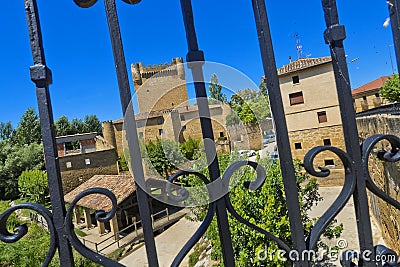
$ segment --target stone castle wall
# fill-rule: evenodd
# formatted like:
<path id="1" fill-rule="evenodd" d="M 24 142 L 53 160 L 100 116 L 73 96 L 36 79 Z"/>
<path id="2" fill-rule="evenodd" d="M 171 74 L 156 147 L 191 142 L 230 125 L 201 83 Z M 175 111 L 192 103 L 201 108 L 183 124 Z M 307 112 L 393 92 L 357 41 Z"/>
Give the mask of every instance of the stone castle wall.
<path id="1" fill-rule="evenodd" d="M 375 194 L 369 193 L 373 213 L 375 217 L 381 225 L 384 239 L 388 246 L 392 249 L 400 253 L 400 211 L 374 195 Z M 400 201 L 400 163 L 389 163 L 380 161 L 374 154 L 369 159 L 369 172 L 372 179 L 378 187 L 395 200 Z M 365 117 L 357 118 L 357 123 L 360 139 L 363 140 L 369 136 L 376 134 L 391 134 L 399 136 L 400 128 L 400 116 L 384 115 L 377 115 Z M 381 150 L 382 146 L 390 145 L 386 142 L 380 142 L 383 144 L 378 144 L 378 149 Z"/>

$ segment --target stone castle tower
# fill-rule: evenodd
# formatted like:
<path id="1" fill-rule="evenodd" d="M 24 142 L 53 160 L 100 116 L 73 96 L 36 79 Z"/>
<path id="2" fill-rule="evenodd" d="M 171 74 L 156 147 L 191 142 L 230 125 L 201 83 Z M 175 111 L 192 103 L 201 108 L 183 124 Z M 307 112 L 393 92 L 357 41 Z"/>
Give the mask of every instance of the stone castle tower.
<path id="1" fill-rule="evenodd" d="M 171 63 L 166 63 L 164 64 L 143 66 L 141 62 L 136 63 L 131 65 L 132 77 L 133 77 L 136 96 L 138 100 L 140 113 L 158 110 L 173 109 L 182 104 L 188 101 L 188 96 L 185 77 L 185 71 L 182 58 L 174 58 Z"/>

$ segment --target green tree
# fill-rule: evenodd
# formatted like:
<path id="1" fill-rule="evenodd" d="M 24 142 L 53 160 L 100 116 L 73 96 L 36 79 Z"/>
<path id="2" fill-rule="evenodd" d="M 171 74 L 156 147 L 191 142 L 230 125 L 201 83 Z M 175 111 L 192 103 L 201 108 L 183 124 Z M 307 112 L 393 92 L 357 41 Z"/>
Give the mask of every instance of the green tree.
<path id="1" fill-rule="evenodd" d="M 238 124 L 239 120 L 245 123 L 255 123 L 266 118 L 271 116 L 270 115 L 269 100 L 263 93 L 261 90 L 253 90 L 248 88 L 244 90 L 238 90 L 237 93 L 232 95 L 229 103 L 233 112 L 226 117 L 227 125 Z"/>
<path id="2" fill-rule="evenodd" d="M 41 133 L 39 117 L 33 108 L 28 108 L 24 114 L 23 114 L 17 127 L 14 134 L 13 133 L 12 139 L 15 144 L 21 145 L 28 145 L 32 143 L 41 143 Z"/>
<path id="3" fill-rule="evenodd" d="M 56 134 L 58 136 L 64 136 L 69 135 L 74 133 L 73 129 L 68 119 L 65 115 L 63 115 L 55 122 Z"/>
<path id="4" fill-rule="evenodd" d="M 84 118 L 85 131 L 88 132 L 93 132 L 102 133 L 102 127 L 100 122 L 97 116 L 95 115 L 86 115 Z"/>
<path id="5" fill-rule="evenodd" d="M 7 123 L 0 122 L 0 139 L 5 140 L 6 140 L 10 139 L 12 135 L 14 130 L 13 129 L 12 125 L 10 121 L 6 122 Z"/>
<path id="6" fill-rule="evenodd" d="M 190 135 L 187 141 L 180 144 L 179 146 L 185 158 L 189 160 L 193 160 L 198 158 L 197 152 L 199 148 L 200 144 L 200 140 L 192 139 Z"/>
<path id="7" fill-rule="evenodd" d="M 243 168 L 237 172 L 231 180 L 231 189 L 230 193 L 231 202 L 235 209 L 243 218 L 256 225 L 270 232 L 291 246 L 291 238 L 290 227 L 282 177 L 279 165 L 267 159 L 258 159 L 258 162 L 267 170 L 267 174 L 264 185 L 259 190 L 253 191 L 249 191 L 242 186 L 245 181 L 252 181 L 255 175 L 253 170 L 249 168 Z M 266 248 L 268 254 L 279 249 L 276 243 L 268 239 L 262 234 L 253 230 L 237 221 L 234 217 L 229 216 L 228 221 L 229 221 L 236 264 L 239 266 L 251 267 L 258 266 L 287 266 L 287 262 L 279 260 L 278 254 L 271 253 L 274 257 L 268 257 L 261 259 L 257 258 L 258 253 Z M 304 229 L 307 236 L 314 223 L 308 214 L 312 206 L 316 205 L 322 199 L 318 192 L 318 186 L 314 177 L 310 179 L 308 175 L 303 172 L 299 162 L 295 162 L 297 185 L 299 192 L 299 198 Z M 205 234 L 205 238 L 211 243 L 212 249 L 211 255 L 212 259 L 220 263 L 218 266 L 222 265 L 222 250 L 219 238 L 217 222 L 215 218 Z M 331 225 L 325 234 L 327 238 L 339 237 L 343 229 L 342 225 Z M 206 207 L 197 207 L 192 209 L 195 216 L 194 220 L 202 221 L 206 213 Z M 224 171 L 228 165 L 232 160 L 230 155 L 219 155 L 220 165 L 221 171 Z M 195 178 L 188 180 L 191 184 L 197 185 L 198 183 Z M 235 182 L 236 186 L 234 188 L 232 182 Z M 323 246 L 322 241 L 318 245 Z M 199 251 L 195 252 L 199 255 Z"/>
<path id="8" fill-rule="evenodd" d="M 21 197 L 26 198 L 30 202 L 40 203 L 44 205 L 48 204 L 49 192 L 47 177 L 46 173 L 47 172 L 35 169 L 37 170 L 27 170 L 23 172 L 19 177 L 18 182 L 18 187 L 20 194 L 21 192 Z"/>
<path id="9" fill-rule="evenodd" d="M 178 145 L 174 142 L 170 140 L 162 140 L 158 139 L 154 142 L 150 141 L 146 146 L 147 156 L 145 158 L 158 173 L 166 178 L 170 177 L 170 172 L 175 169 L 177 169 L 175 165 L 181 163 L 184 159 Z"/>
<path id="10" fill-rule="evenodd" d="M 259 90 L 266 96 L 268 96 L 268 89 L 266 84 L 265 79 L 262 79 L 261 83 L 259 85 Z"/>
<path id="11" fill-rule="evenodd" d="M 382 87 L 379 92 L 380 95 L 391 102 L 399 102 L 400 100 L 400 83 L 399 74 L 397 74 L 392 77 L 388 78 Z"/>
<path id="12" fill-rule="evenodd" d="M 214 104 L 222 102 L 223 103 L 227 103 L 227 97 L 225 93 L 222 93 L 222 85 L 219 83 L 217 75 L 214 73 L 211 77 L 210 84 L 208 88 L 210 94 L 209 97 L 209 102 L 210 104 Z"/>
<path id="13" fill-rule="evenodd" d="M 55 123 L 57 136 L 61 136 L 77 134 L 92 132 L 102 133 L 102 129 L 100 121 L 96 115 L 85 115 L 84 120 L 79 119 L 75 118 L 70 121 L 68 119 L 64 114 Z"/>
<path id="14" fill-rule="evenodd" d="M 85 133 L 86 131 L 86 126 L 84 122 L 81 119 L 75 118 L 73 119 L 72 119 L 70 123 L 72 131 L 74 134 L 79 133 Z"/>
<path id="15" fill-rule="evenodd" d="M 0 144 L 0 199 L 13 199 L 18 197 L 18 178 L 24 170 L 40 169 L 44 169 L 43 153 L 43 149 L 42 145 L 34 143 L 27 145 L 20 146 L 18 145 L 14 145 L 9 141 L 2 141 Z"/>

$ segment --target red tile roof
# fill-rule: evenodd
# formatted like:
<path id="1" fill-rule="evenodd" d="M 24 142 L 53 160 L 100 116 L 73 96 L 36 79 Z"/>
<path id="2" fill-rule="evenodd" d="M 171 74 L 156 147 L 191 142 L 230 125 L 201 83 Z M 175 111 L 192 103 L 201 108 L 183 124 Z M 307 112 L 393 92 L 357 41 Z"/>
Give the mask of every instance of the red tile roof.
<path id="1" fill-rule="evenodd" d="M 352 89 L 352 94 L 353 96 L 359 94 L 374 90 L 379 89 L 383 86 L 386 81 L 390 76 L 383 76 L 381 77 L 376 79 L 364 85 L 353 90 Z"/>
<path id="2" fill-rule="evenodd" d="M 75 198 L 78 194 L 90 188 L 97 187 L 105 188 L 113 192 L 117 199 L 117 204 L 120 204 L 131 195 L 136 191 L 134 180 L 131 175 L 96 175 L 70 192 L 64 197 L 67 203 L 71 203 Z M 85 197 L 78 202 L 79 206 L 88 208 L 96 210 L 104 210 L 108 212 L 112 209 L 112 204 L 110 199 L 104 195 L 94 194 Z"/>
<path id="3" fill-rule="evenodd" d="M 278 75 L 282 75 L 286 74 L 300 70 L 319 65 L 326 63 L 333 61 L 332 60 L 330 56 L 324 56 L 326 57 L 312 58 L 301 58 L 294 61 L 282 67 L 277 69 L 278 73 Z"/>

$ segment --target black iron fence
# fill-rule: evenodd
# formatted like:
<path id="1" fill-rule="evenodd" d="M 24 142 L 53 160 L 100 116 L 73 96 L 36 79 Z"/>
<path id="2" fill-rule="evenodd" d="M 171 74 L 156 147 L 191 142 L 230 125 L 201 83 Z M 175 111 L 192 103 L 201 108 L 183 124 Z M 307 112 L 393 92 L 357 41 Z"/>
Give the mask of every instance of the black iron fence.
<path id="1" fill-rule="evenodd" d="M 325 43 L 330 47 L 343 125 L 346 147 L 346 152 L 331 146 L 315 147 L 308 152 L 304 160 L 304 165 L 307 171 L 314 176 L 325 177 L 329 175 L 329 169 L 315 169 L 313 162 L 316 156 L 323 151 L 332 151 L 342 160 L 345 170 L 345 181 L 341 193 L 305 237 L 301 216 L 293 162 L 289 144 L 288 132 L 285 118 L 266 8 L 264 0 L 252 0 L 262 60 L 275 127 L 276 137 L 290 223 L 292 245 L 290 246 L 277 237 L 242 218 L 235 210 L 231 203 L 228 188 L 229 181 L 234 171 L 244 166 L 249 166 L 257 170 L 257 180 L 244 184 L 248 189 L 256 190 L 262 187 L 265 176 L 264 170 L 256 163 L 248 161 L 235 162 L 221 175 L 215 152 L 215 146 L 202 67 L 205 57 L 198 45 L 192 8 L 191 0 L 180 0 L 189 51 L 186 58 L 195 81 L 195 89 L 203 138 L 213 142 L 205 142 L 209 173 L 208 177 L 194 171 L 180 171 L 169 178 L 170 183 L 183 175 L 190 174 L 196 175 L 206 184 L 211 200 L 214 194 L 223 195 L 209 203 L 208 212 L 201 226 L 177 255 L 171 266 L 178 266 L 190 250 L 207 230 L 215 213 L 216 215 L 223 256 L 224 266 L 235 266 L 235 261 L 231 235 L 228 222 L 228 212 L 240 222 L 252 228 L 273 240 L 286 252 L 295 251 L 300 255 L 315 248 L 321 235 L 352 196 L 354 200 L 359 242 L 361 255 L 350 251 L 351 256 L 342 261 L 343 266 L 356 266 L 353 260 L 358 254 L 358 266 L 378 266 L 383 263 L 369 260 L 377 255 L 394 254 L 392 250 L 373 244 L 367 190 L 400 210 L 400 203 L 389 196 L 375 185 L 368 173 L 368 158 L 375 144 L 383 139 L 391 143 L 391 151 L 379 154 L 380 159 L 391 162 L 399 160 L 400 138 L 390 135 L 378 135 L 367 138 L 360 147 L 355 118 L 343 41 L 346 36 L 344 26 L 340 24 L 335 0 L 321 0 L 327 28 L 324 34 Z M 49 88 L 51 81 L 51 72 L 46 63 L 36 0 L 24 0 L 34 64 L 31 68 L 31 79 L 35 83 L 37 96 L 52 208 L 52 212 L 41 205 L 30 203 L 15 205 L 0 215 L 0 240 L 10 243 L 16 242 L 27 233 L 27 225 L 20 225 L 13 234 L 6 230 L 6 222 L 11 213 L 19 209 L 30 209 L 36 211 L 46 220 L 51 237 L 49 250 L 42 266 L 47 266 L 58 249 L 61 267 L 73 266 L 72 246 L 84 257 L 104 266 L 123 266 L 91 250 L 82 244 L 74 232 L 72 221 L 73 208 L 80 199 L 91 194 L 104 194 L 113 202 L 113 209 L 109 212 L 100 211 L 96 213 L 96 219 L 101 222 L 109 221 L 116 213 L 116 198 L 109 190 L 94 187 L 79 194 L 66 211 L 58 163 L 53 116 Z M 131 99 L 130 88 L 121 38 L 115 0 L 104 0 L 108 24 L 117 74 L 122 110 L 125 115 L 125 124 L 131 165 L 137 188 L 137 199 L 142 222 L 148 265 L 154 267 L 159 266 L 150 211 L 145 190 L 145 182 L 142 161 L 138 159 L 140 152 L 134 113 L 130 105 Z M 387 0 L 391 19 L 398 66 L 400 62 L 400 0 Z M 311 266 L 311 260 L 299 257 L 292 260 L 294 266 Z M 78 6 L 88 8 L 95 4 L 97 0 L 73 0 Z M 177 203 L 187 198 L 188 192 L 182 189 L 179 196 L 169 195 Z M 386 266 L 398 266 L 397 262 L 385 262 Z M 127 3 L 134 4 L 140 0 L 122 0 Z"/>

